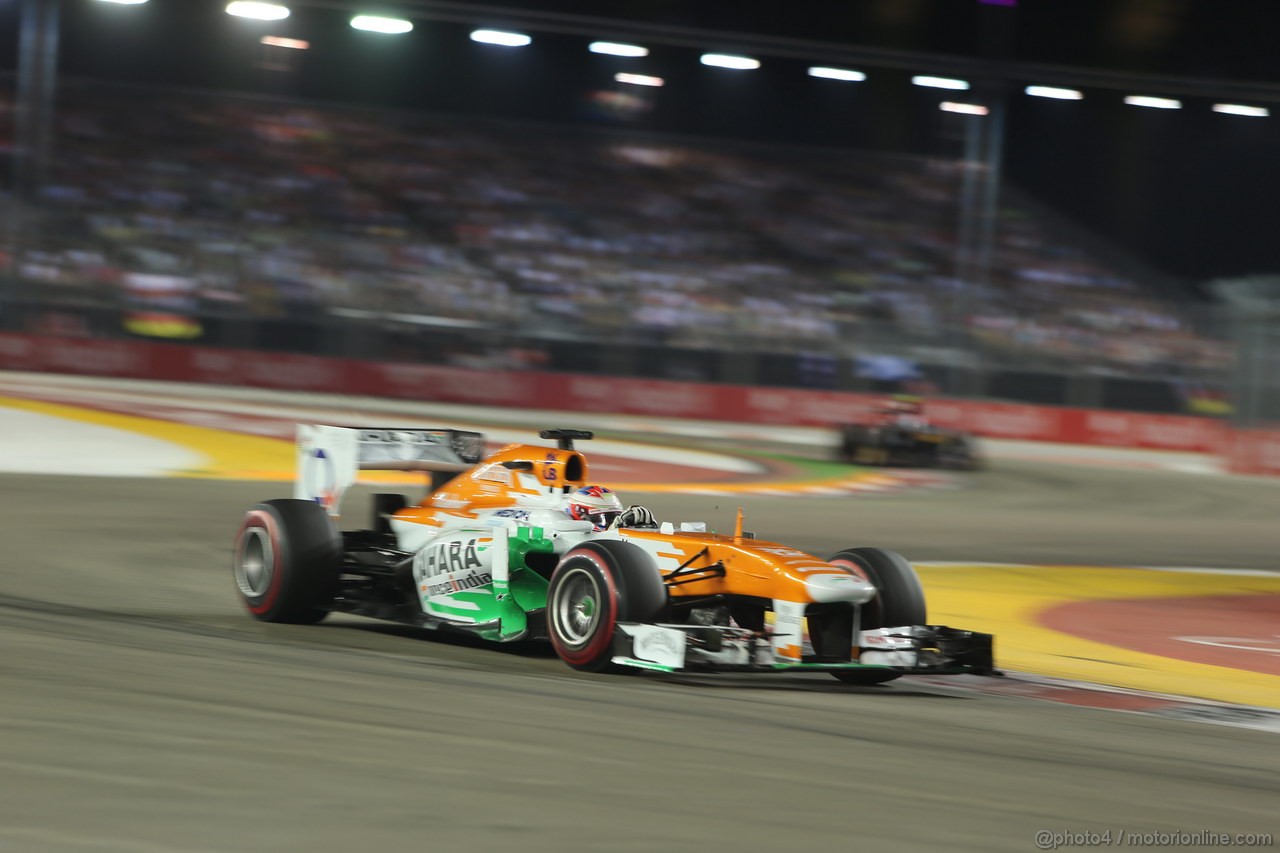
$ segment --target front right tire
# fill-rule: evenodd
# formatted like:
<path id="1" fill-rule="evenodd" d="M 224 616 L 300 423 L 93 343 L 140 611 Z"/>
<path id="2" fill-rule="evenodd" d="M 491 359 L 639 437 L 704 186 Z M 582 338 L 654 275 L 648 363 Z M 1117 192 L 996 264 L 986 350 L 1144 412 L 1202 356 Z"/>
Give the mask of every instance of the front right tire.
<path id="1" fill-rule="evenodd" d="M 923 589 L 918 576 L 909 562 L 896 552 L 870 547 L 843 550 L 832 557 L 827 562 L 850 570 L 875 586 L 878 594 L 862 608 L 861 628 L 865 630 L 886 627 L 927 625 L 927 609 Z M 901 673 L 876 669 L 858 670 L 833 671 L 833 677 L 846 683 L 861 685 L 870 685 L 884 683 L 901 677 Z"/>

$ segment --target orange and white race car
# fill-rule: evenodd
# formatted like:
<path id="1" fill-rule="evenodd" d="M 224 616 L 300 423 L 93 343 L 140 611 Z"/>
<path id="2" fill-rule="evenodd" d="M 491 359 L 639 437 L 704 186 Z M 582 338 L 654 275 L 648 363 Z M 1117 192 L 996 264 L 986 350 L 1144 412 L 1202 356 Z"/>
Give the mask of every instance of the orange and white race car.
<path id="1" fill-rule="evenodd" d="M 824 560 L 783 544 L 758 540 L 743 530 L 741 512 L 732 535 L 709 533 L 702 522 L 659 522 L 643 507 L 624 508 L 611 490 L 589 484 L 587 458 L 574 446 L 591 432 L 550 429 L 539 434 L 555 446 L 512 444 L 483 459 L 484 440 L 479 433 L 440 429 L 382 429 L 300 425 L 297 446 L 298 475 L 293 498 L 263 502 L 249 509 L 235 537 L 233 567 L 238 591 L 251 615 L 263 621 L 313 623 L 335 611 L 434 628 L 465 631 L 496 642 L 546 638 L 568 666 L 587 671 L 628 666 L 663 671 L 828 671 L 843 682 L 877 684 L 911 673 L 994 673 L 991 635 L 927 624 L 924 593 L 911 565 L 896 553 L 872 547 L 851 547 Z M 341 532 L 332 518 L 360 470 L 429 471 L 433 487 L 422 502 L 409 506 L 401 494 L 375 494 L 371 528 Z"/>

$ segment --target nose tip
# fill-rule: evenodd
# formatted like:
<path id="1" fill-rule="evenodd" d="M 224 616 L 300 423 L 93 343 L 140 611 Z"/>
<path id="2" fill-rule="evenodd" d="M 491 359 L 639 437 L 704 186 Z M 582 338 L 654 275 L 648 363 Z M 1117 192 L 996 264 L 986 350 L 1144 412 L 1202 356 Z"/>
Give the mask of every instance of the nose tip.
<path id="1" fill-rule="evenodd" d="M 875 596 L 876 588 L 865 580 L 849 573 L 834 573 L 815 575 L 806 578 L 806 586 L 811 598 L 816 602 L 850 602 L 858 605 L 865 603 Z"/>

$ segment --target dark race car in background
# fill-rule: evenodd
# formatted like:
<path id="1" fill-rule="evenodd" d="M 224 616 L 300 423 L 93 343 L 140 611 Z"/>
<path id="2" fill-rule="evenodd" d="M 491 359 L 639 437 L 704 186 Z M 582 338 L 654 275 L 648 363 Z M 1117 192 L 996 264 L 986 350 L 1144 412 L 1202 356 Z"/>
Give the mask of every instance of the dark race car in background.
<path id="1" fill-rule="evenodd" d="M 921 402 L 913 400 L 898 400 L 874 412 L 871 418 L 861 423 L 845 424 L 839 427 L 838 459 L 847 464 L 912 467 L 946 468 L 960 470 L 976 470 L 983 464 L 975 439 L 969 434 L 933 424 L 924 414 Z"/>

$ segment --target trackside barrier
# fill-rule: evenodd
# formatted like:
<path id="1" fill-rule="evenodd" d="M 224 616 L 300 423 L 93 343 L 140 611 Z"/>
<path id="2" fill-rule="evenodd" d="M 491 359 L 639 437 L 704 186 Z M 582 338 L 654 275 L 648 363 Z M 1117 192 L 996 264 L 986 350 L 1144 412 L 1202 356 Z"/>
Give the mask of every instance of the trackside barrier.
<path id="1" fill-rule="evenodd" d="M 1225 453 L 1227 468 L 1234 473 L 1280 476 L 1280 430 L 1248 429 L 1231 430 L 1230 439 Z"/>
<path id="2" fill-rule="evenodd" d="M 488 371 L 436 365 L 407 364 L 135 341 L 0 334 L 0 368 L 351 394 L 447 402 L 793 425 L 826 426 L 858 420 L 883 403 L 882 395 L 527 371 Z M 1280 474 L 1280 433 L 1235 432 L 1222 422 L 1188 415 L 1162 415 L 953 399 L 934 399 L 927 402 L 927 414 L 938 422 L 987 437 L 1162 450 L 1223 453 L 1242 470 Z"/>

